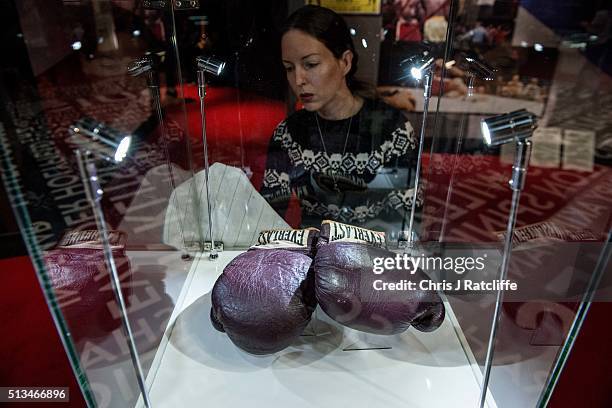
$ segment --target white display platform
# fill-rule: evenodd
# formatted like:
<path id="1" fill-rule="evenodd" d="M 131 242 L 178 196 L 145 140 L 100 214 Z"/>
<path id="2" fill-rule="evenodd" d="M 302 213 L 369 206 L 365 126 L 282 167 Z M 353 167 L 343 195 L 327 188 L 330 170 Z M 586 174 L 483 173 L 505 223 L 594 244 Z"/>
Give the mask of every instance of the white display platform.
<path id="1" fill-rule="evenodd" d="M 194 406 L 227 407 L 375 407 L 478 407 L 482 376 L 449 304 L 445 302 L 447 313 L 443 326 L 431 333 L 422 333 L 411 328 L 400 335 L 390 336 L 369 335 L 343 327 L 330 320 L 321 310 L 317 308 L 315 324 L 308 327 L 306 332 L 318 334 L 302 336 L 299 343 L 271 356 L 253 356 L 238 349 L 224 333 L 217 332 L 210 323 L 210 291 L 225 265 L 241 252 L 229 251 L 221 253 L 218 261 L 210 262 L 205 254 L 195 260 L 147 378 L 152 407 L 190 407 Z M 344 351 L 356 347 L 380 347 L 381 349 Z M 489 393 L 487 407 L 496 408 L 496 404 Z"/>

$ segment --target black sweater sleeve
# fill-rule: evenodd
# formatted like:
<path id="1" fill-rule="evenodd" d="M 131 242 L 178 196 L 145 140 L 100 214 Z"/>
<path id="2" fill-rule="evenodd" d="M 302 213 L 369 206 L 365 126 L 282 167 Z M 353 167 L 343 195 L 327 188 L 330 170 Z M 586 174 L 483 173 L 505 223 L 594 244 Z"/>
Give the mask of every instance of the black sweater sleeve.
<path id="1" fill-rule="evenodd" d="M 288 206 L 291 195 L 291 181 L 292 165 L 287 148 L 288 139 L 286 136 L 288 131 L 286 121 L 282 121 L 274 130 L 268 149 L 266 168 L 264 174 L 262 187 L 260 193 L 275 210 L 280 216 L 284 217 Z"/>

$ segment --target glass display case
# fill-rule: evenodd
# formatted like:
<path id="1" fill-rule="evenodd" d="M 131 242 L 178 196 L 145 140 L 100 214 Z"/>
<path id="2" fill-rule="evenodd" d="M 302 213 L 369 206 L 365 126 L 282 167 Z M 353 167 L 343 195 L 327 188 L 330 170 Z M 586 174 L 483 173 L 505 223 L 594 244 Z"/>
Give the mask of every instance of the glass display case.
<path id="1" fill-rule="evenodd" d="M 546 5 L 538 1 L 423 0 L 335 1 L 32 1 L 14 1 L 0 7 L 17 21 L 5 29 L 5 52 L 11 56 L 2 66 L 0 137 L 3 184 L 55 325 L 77 381 L 86 406 L 254 406 L 532 407 L 547 406 L 591 305 L 607 301 L 612 216 L 610 12 L 604 6 Z"/>

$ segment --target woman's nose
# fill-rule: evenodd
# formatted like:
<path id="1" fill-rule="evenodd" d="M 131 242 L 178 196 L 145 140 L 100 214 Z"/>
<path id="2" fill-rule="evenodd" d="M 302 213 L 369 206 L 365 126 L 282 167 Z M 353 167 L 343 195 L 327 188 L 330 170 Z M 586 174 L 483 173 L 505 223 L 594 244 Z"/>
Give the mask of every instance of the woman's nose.
<path id="1" fill-rule="evenodd" d="M 303 85 L 306 83 L 306 75 L 304 70 L 298 67 L 295 71 L 296 79 L 296 83 L 298 86 Z"/>

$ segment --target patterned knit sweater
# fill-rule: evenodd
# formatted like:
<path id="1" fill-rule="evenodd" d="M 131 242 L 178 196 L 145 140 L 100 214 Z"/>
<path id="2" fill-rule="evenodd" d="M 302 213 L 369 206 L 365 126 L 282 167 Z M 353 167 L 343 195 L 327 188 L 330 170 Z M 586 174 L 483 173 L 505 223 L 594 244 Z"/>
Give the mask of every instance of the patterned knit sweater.
<path id="1" fill-rule="evenodd" d="M 324 218 L 384 230 L 398 231 L 411 208 L 418 141 L 412 126 L 402 113 L 379 100 L 366 99 L 360 111 L 351 118 L 340 120 L 328 120 L 318 117 L 321 133 L 317 126 L 316 113 L 303 110 L 297 111 L 277 126 L 270 142 L 266 168 L 261 193 L 280 215 L 284 215 L 292 193 L 300 200 L 303 226 L 318 227 Z M 421 205 L 422 199 L 420 189 L 417 206 Z"/>

